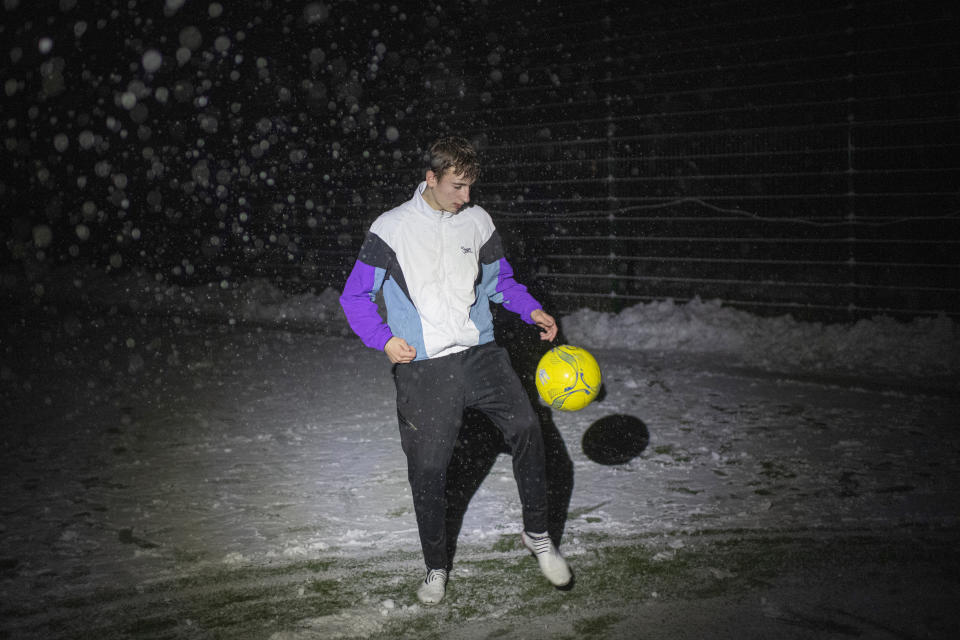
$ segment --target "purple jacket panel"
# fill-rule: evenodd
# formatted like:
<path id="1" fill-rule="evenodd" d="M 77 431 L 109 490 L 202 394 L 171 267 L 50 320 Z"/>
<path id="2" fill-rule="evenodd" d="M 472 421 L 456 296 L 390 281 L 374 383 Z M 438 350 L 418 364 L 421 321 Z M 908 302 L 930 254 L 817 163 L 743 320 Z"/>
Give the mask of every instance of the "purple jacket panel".
<path id="1" fill-rule="evenodd" d="M 515 280 L 512 267 L 505 258 L 500 257 L 499 264 L 496 292 L 503 296 L 503 307 L 512 312 L 518 314 L 526 324 L 535 324 L 530 314 L 535 310 L 542 308 L 541 304 L 530 294 L 525 286 Z"/>
<path id="2" fill-rule="evenodd" d="M 344 286 L 340 302 L 351 328 L 361 339 L 365 345 L 381 351 L 393 335 L 390 329 L 380 316 L 375 298 L 377 291 L 382 283 L 378 281 L 378 269 L 357 259 Z M 379 279 L 383 277 L 383 270 L 380 269 Z"/>

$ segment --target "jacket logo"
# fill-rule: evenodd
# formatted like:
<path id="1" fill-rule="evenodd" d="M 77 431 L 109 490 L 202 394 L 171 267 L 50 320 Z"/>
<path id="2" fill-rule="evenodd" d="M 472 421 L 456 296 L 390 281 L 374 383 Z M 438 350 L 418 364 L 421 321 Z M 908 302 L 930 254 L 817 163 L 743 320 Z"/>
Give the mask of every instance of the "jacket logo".
<path id="1" fill-rule="evenodd" d="M 473 252 L 472 248 L 468 247 L 461 246 L 460 248 L 463 254 L 470 254 Z"/>

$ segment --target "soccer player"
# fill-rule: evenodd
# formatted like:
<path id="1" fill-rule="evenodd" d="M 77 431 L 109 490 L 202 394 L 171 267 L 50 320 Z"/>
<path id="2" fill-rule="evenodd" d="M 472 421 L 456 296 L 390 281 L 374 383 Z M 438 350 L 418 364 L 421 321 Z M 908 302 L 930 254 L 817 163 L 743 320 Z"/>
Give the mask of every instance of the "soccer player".
<path id="1" fill-rule="evenodd" d="M 543 440 L 538 419 L 504 349 L 495 343 L 490 302 L 498 303 L 540 329 L 541 340 L 553 340 L 559 331 L 555 321 L 515 278 L 490 215 L 482 207 L 470 204 L 470 190 L 479 175 L 478 155 L 468 141 L 459 137 L 444 137 L 431 144 L 425 177 L 408 201 L 380 215 L 371 225 L 339 299 L 352 329 L 367 346 L 383 351 L 393 364 L 401 445 L 407 459 L 408 475 L 427 572 L 416 593 L 424 605 L 435 605 L 443 599 L 450 568 L 446 540 L 446 474 L 466 408 L 481 410 L 497 425 L 510 449 L 523 512 L 522 542 L 536 557 L 541 570 L 551 583 L 560 588 L 571 583 L 572 573 L 548 534 L 547 494 Z M 382 292 L 388 321 L 381 320 L 375 299 Z"/>

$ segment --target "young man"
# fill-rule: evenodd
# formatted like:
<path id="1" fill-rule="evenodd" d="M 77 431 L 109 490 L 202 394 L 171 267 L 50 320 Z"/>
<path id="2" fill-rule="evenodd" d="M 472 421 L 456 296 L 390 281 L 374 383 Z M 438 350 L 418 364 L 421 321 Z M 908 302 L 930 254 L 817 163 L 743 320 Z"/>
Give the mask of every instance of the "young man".
<path id="1" fill-rule="evenodd" d="M 547 533 L 547 499 L 543 440 L 538 419 L 504 349 L 495 344 L 490 301 L 498 303 L 540 329 L 542 340 L 553 340 L 558 330 L 555 321 L 514 277 L 491 218 L 483 208 L 470 205 L 470 189 L 480 172 L 476 152 L 467 140 L 451 136 L 432 143 L 425 179 L 415 190 L 412 199 L 379 216 L 370 227 L 340 300 L 351 327 L 367 346 L 384 351 L 394 366 L 399 428 L 427 573 L 416 594 L 422 603 L 432 605 L 442 601 L 450 568 L 446 540 L 446 474 L 466 407 L 484 411 L 501 430 L 513 456 L 513 468 L 523 507 L 523 543 L 536 557 L 543 574 L 558 588 L 570 584 L 572 574 Z M 375 300 L 381 290 L 387 311 L 387 323 L 382 322 Z"/>

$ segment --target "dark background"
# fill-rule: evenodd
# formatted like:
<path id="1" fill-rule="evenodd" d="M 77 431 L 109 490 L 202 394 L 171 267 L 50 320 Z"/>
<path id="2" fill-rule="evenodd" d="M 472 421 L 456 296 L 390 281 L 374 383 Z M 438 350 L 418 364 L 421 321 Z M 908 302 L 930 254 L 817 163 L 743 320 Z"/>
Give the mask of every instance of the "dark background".
<path id="1" fill-rule="evenodd" d="M 460 133 L 476 142 L 485 165 L 473 199 L 490 211 L 509 243 L 509 257 L 522 278 L 557 313 L 584 307 L 614 311 L 648 300 L 711 298 L 764 315 L 785 313 L 812 320 L 848 320 L 879 314 L 908 317 L 945 313 L 960 317 L 960 18 L 956 3 L 900 0 L 859 3 L 816 1 L 777 2 L 473 1 L 443 3 L 258 0 L 254 2 L 5 1 L 2 17 L 3 152 L 0 161 L 0 295 L 9 301 L 44 304 L 44 280 L 87 265 L 111 272 L 146 269 L 161 283 L 235 285 L 249 277 L 266 277 L 290 291 L 340 289 L 367 227 L 376 215 L 408 198 L 422 175 L 423 148 L 439 134 Z M 159 68 L 149 63 L 152 50 L 163 56 Z"/>

